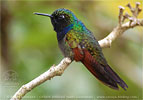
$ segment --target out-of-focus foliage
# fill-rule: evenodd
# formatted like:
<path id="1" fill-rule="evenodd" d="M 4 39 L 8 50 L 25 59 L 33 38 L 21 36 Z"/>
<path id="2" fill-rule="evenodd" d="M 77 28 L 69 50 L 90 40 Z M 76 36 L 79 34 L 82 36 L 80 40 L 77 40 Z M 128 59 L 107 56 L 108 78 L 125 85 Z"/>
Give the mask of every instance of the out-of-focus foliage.
<path id="1" fill-rule="evenodd" d="M 108 35 L 118 23 L 118 5 L 126 6 L 127 3 L 131 3 L 132 6 L 136 6 L 135 5 L 136 0 L 130 1 L 132 0 L 113 0 L 105 1 L 107 0 L 83 1 L 75 1 L 69 0 L 65 1 L 61 0 L 57 1 L 53 0 L 54 1 L 28 0 L 14 0 L 12 1 L 4 1 L 3 5 L 5 5 L 8 9 L 12 16 L 12 20 L 9 26 L 8 31 L 8 35 L 10 43 L 10 47 L 9 51 L 10 53 L 11 63 L 10 67 L 13 72 L 17 75 L 16 79 L 13 84 L 8 80 L 9 84 L 7 85 L 3 82 L 1 82 L 1 93 L 0 91 L 1 99 L 8 99 L 8 97 L 13 95 L 22 85 L 30 81 L 41 74 L 47 70 L 54 64 L 58 64 L 63 57 L 58 47 L 56 38 L 56 34 L 53 30 L 50 19 L 46 17 L 34 15 L 33 12 L 38 12 L 47 13 L 51 14 L 55 9 L 62 8 L 66 8 L 71 10 L 94 34 L 98 41 Z M 137 99 L 142 98 L 142 84 L 143 79 L 142 74 L 142 45 L 143 27 L 137 27 L 127 31 L 112 44 L 111 48 L 103 49 L 103 52 L 108 62 L 112 67 L 122 78 L 128 84 L 129 88 L 125 92 L 122 88 L 119 91 L 113 90 L 102 84 L 80 63 L 74 62 L 69 66 L 61 77 L 56 77 L 52 79 L 37 87 L 25 96 L 25 100 L 32 100 L 30 99 L 42 100 L 40 99 L 51 100 L 53 96 L 53 98 L 75 98 L 83 100 L 83 98 L 86 100 L 104 98 L 104 100 L 108 100 L 112 98 L 121 99 L 129 98 L 132 99 Z M 130 14 L 129 9 L 125 6 L 126 11 Z M 138 17 L 143 19 L 143 13 Z M 141 3 L 141 7 L 143 6 Z M 141 2 L 141 0 L 138 1 Z"/>

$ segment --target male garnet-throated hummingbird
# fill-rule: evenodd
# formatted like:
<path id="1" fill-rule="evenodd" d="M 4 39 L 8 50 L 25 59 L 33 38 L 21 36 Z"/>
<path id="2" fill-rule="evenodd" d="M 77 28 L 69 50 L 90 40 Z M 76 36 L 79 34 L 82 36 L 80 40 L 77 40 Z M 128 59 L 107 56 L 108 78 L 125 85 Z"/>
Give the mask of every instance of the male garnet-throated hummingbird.
<path id="1" fill-rule="evenodd" d="M 50 17 L 51 21 L 55 31 L 56 31 L 57 35 L 58 44 L 62 52 L 65 57 L 69 57 L 73 60 L 82 62 L 91 73 L 100 81 L 111 88 L 115 89 L 119 89 L 118 86 L 119 84 L 125 91 L 127 87 L 128 87 L 124 81 L 111 69 L 103 55 L 102 50 L 98 42 L 95 38 L 91 31 L 89 31 L 81 21 L 69 10 L 63 8 L 55 10 L 52 14 L 36 13 L 34 14 L 39 15 L 46 16 Z"/>

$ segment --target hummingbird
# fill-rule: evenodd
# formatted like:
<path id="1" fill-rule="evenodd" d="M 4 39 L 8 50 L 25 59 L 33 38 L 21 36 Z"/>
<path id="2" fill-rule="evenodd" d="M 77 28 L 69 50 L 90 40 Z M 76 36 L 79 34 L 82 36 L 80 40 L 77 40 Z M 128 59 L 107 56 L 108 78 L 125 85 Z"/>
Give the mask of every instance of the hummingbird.
<path id="1" fill-rule="evenodd" d="M 118 90 L 120 90 L 119 89 L 118 85 L 124 89 L 125 91 L 127 87 L 128 88 L 127 84 L 114 72 L 108 64 L 102 52 L 102 50 L 98 42 L 91 31 L 88 29 L 86 27 L 73 13 L 73 12 L 67 9 L 63 8 L 60 8 L 56 10 L 51 14 L 39 13 L 35 13 L 33 14 L 39 15 L 46 16 L 50 18 L 55 32 L 57 33 L 57 37 L 58 45 L 62 52 L 65 57 L 69 57 L 72 61 L 81 62 L 100 82 L 113 89 Z"/>

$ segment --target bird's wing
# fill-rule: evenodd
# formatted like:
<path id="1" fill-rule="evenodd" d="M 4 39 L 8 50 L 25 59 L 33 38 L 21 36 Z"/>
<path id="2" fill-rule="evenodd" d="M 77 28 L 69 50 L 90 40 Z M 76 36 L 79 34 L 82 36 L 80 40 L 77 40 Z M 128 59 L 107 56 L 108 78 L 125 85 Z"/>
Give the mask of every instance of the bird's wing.
<path id="1" fill-rule="evenodd" d="M 124 89 L 128 88 L 127 87 L 126 83 L 113 71 L 107 63 L 102 52 L 102 50 L 97 41 L 93 35 L 90 31 L 86 32 L 86 35 L 85 33 L 72 30 L 72 32 L 67 34 L 67 41 L 69 45 L 72 49 L 74 53 L 74 60 L 79 61 L 81 61 L 92 74 L 99 80 L 103 83 L 107 85 L 112 88 L 117 89 L 118 89 L 117 83 L 118 84 Z"/>

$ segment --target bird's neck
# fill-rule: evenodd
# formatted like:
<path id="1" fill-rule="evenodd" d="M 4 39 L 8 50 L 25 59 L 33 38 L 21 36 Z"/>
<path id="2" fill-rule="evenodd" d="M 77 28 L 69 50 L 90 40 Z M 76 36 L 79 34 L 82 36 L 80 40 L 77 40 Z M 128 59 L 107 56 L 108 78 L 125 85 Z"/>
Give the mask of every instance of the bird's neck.
<path id="1" fill-rule="evenodd" d="M 69 25 L 64 28 L 60 31 L 57 31 L 57 37 L 58 41 L 62 40 L 64 37 L 68 32 L 69 31 L 73 28 L 74 24 L 73 23 Z"/>
<path id="2" fill-rule="evenodd" d="M 57 37 L 58 41 L 62 40 L 67 33 L 72 29 L 73 29 L 77 31 L 86 31 L 87 29 L 83 23 L 79 20 L 77 20 L 73 23 L 72 23 L 60 30 L 56 31 L 57 33 Z"/>

